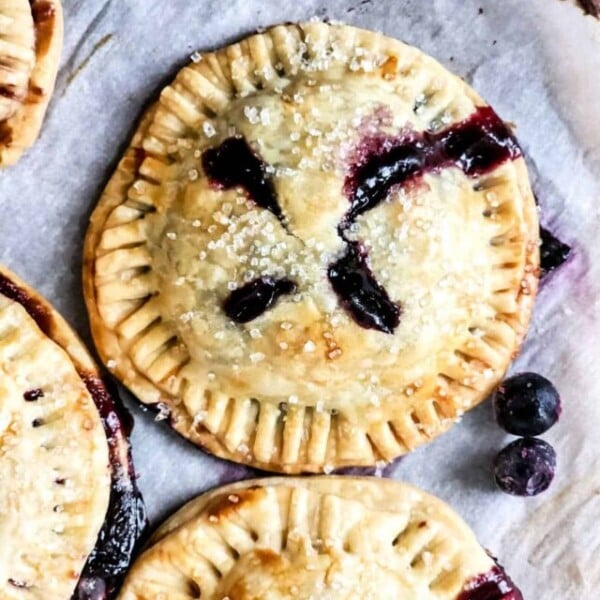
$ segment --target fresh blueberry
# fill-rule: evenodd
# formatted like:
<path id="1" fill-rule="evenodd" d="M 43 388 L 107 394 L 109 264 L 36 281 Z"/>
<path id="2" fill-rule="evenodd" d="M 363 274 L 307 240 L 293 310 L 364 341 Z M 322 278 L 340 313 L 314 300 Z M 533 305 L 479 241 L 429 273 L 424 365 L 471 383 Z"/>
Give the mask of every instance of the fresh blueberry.
<path id="1" fill-rule="evenodd" d="M 536 436 L 545 432 L 557 422 L 561 412 L 561 406 L 559 394 L 551 382 L 540 375 L 533 373 L 523 373 L 509 378 L 503 382 L 494 394 L 493 401 L 496 419 L 499 425 L 510 434 L 522 436 Z"/>
<path id="2" fill-rule="evenodd" d="M 494 474 L 496 482 L 502 491 L 513 495 L 524 496 L 535 496 L 546 490 L 550 485 L 554 477 L 556 466 L 556 455 L 554 449 L 545 441 L 535 438 L 522 438 L 514 441 L 500 451 L 494 462 Z"/>

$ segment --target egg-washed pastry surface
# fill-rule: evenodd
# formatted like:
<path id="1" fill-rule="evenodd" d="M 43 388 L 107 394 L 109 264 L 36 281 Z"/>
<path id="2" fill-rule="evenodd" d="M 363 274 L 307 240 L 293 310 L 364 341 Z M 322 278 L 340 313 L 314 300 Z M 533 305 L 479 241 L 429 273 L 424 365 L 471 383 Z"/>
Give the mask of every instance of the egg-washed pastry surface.
<path id="1" fill-rule="evenodd" d="M 129 426 L 120 413 L 86 350 L 65 322 L 48 303 L 6 269 L 0 266 L 0 598 L 8 600 L 25 600 L 29 598 L 55 600 L 113 598 L 118 581 L 128 565 L 136 542 L 145 524 L 145 512 L 135 482 L 127 438 Z"/>
<path id="2" fill-rule="evenodd" d="M 215 52 L 195 55 L 146 115 L 93 215 L 85 246 L 85 293 L 95 341 L 105 363 L 142 402 L 159 407 L 180 434 L 221 457 L 281 472 L 322 471 L 388 461 L 437 436 L 488 394 L 503 376 L 525 333 L 537 287 L 539 255 L 537 214 L 522 153 L 510 129 L 472 89 L 421 51 L 376 33 L 345 26 L 312 22 L 275 27 Z"/>
<path id="3" fill-rule="evenodd" d="M 54 86 L 59 63 L 63 34 L 62 8 L 59 0 L 0 0 L 0 168 L 14 164 L 24 151 L 34 143 L 38 136 Z"/>
<path id="4" fill-rule="evenodd" d="M 280 600 L 286 599 L 351 600 L 399 600 L 522 600 L 521 594 L 507 575 L 481 547 L 468 527 L 449 507 L 436 498 L 408 485 L 386 479 L 342 477 L 315 477 L 311 478 L 275 478 L 242 482 L 214 490 L 190 502 L 160 527 L 131 569 L 119 596 L 121 600 L 179 599 Z"/>

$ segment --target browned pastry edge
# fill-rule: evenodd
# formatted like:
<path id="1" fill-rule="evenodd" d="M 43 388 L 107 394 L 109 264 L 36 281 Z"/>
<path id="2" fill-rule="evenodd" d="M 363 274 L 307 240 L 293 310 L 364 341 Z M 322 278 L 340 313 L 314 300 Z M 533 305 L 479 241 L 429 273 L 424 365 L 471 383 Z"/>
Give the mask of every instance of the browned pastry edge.
<path id="1" fill-rule="evenodd" d="M 131 554 L 134 545 L 143 533 L 147 523 L 144 505 L 135 480 L 136 475 L 133 467 L 130 444 L 128 439 L 131 429 L 131 418 L 108 387 L 106 381 L 84 344 L 67 322 L 45 298 L 0 263 L 0 294 L 20 304 L 27 312 L 44 334 L 66 352 L 95 403 L 107 438 L 109 453 L 111 480 L 111 494 L 104 524 L 100 532 L 95 546 L 83 570 L 73 598 L 96 598 L 88 595 L 91 588 L 104 586 L 107 599 L 114 597 L 121 576 L 99 572 L 99 560 L 117 546 Z M 128 530 L 131 525 L 135 530 Z"/>
<path id="2" fill-rule="evenodd" d="M 232 451 L 216 436 L 203 427 L 193 427 L 190 415 L 182 408 L 178 406 L 177 399 L 164 390 L 157 394 L 154 384 L 138 370 L 133 361 L 120 347 L 118 333 L 105 324 L 99 312 L 95 276 L 96 252 L 107 220 L 113 209 L 125 202 L 129 188 L 140 175 L 142 164 L 149 156 L 141 146 L 154 119 L 158 103 L 146 112 L 128 149 L 108 184 L 101 201 L 94 211 L 86 237 L 84 249 L 83 284 L 85 297 L 95 344 L 105 364 L 114 363 L 110 368 L 124 385 L 144 403 L 153 404 L 144 398 L 161 398 L 153 402 L 163 402 L 167 405 L 173 404 L 169 421 L 170 426 L 198 446 L 221 458 L 251 465 L 262 470 L 292 474 L 312 472 L 324 472 L 324 466 L 306 460 L 291 464 L 275 460 L 266 463 L 256 459 L 250 460 L 240 451 Z M 508 322 L 516 334 L 516 339 L 510 350 L 515 358 L 523 340 L 536 296 L 539 268 L 539 254 L 537 243 L 527 243 L 524 275 L 522 285 L 517 294 L 517 309 Z M 519 174 L 521 193 L 531 201 L 525 203 L 524 224 L 532 240 L 537 238 L 537 217 L 524 161 L 520 159 L 514 163 Z M 367 462 L 349 461 L 337 461 L 329 467 L 334 468 L 372 465 L 374 461 L 386 461 L 391 459 L 383 456 L 374 448 L 375 457 Z M 494 388 L 495 382 L 486 383 L 486 389 L 478 394 L 471 407 L 484 400 Z M 424 443 L 450 427 L 451 419 L 433 435 L 423 434 L 414 446 Z"/>
<path id="3" fill-rule="evenodd" d="M 63 37 L 63 14 L 60 0 L 30 0 L 36 35 L 35 64 L 30 78 L 28 94 L 19 110 L 7 120 L 0 122 L 0 168 L 14 164 L 25 150 L 33 145 L 39 134 L 48 105 L 53 92 L 61 53 Z"/>

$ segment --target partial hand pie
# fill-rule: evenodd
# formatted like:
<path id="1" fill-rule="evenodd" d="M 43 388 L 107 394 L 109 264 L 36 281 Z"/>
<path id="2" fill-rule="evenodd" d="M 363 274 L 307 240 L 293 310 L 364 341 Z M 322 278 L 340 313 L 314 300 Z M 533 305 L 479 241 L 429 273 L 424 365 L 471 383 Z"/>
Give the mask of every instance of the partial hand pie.
<path id="1" fill-rule="evenodd" d="M 34 143 L 39 133 L 49 100 L 53 91 L 61 52 L 63 31 L 62 10 L 59 0 L 0 0 L 0 168 L 15 163 L 25 149 Z"/>
<path id="2" fill-rule="evenodd" d="M 117 583 L 129 564 L 135 544 L 145 524 L 144 508 L 135 483 L 127 437 L 129 425 L 120 413 L 89 355 L 66 323 L 47 302 L 5 269 L 0 268 L 0 596 L 3 600 L 48 599 L 108 599 L 114 596 Z"/>
<path id="3" fill-rule="evenodd" d="M 522 600 L 522 595 L 507 575 L 481 547 L 468 527 L 450 508 L 437 499 L 411 486 L 388 480 L 344 477 L 317 477 L 304 479 L 275 478 L 237 483 L 205 494 L 185 506 L 160 528 L 132 567 L 119 596 L 121 600 L 179 599 L 280 600 L 288 599 L 355 600 Z"/>
<path id="4" fill-rule="evenodd" d="M 216 52 L 196 55 L 149 110 L 93 215 L 85 247 L 85 293 L 96 343 L 105 363 L 146 404 L 159 406 L 179 433 L 221 457 L 280 472 L 327 471 L 339 467 L 389 461 L 440 434 L 496 387 L 524 336 L 536 292 L 539 269 L 539 236 L 536 209 L 521 151 L 509 127 L 467 85 L 420 51 L 379 34 L 350 27 L 315 22 L 276 27 Z"/>

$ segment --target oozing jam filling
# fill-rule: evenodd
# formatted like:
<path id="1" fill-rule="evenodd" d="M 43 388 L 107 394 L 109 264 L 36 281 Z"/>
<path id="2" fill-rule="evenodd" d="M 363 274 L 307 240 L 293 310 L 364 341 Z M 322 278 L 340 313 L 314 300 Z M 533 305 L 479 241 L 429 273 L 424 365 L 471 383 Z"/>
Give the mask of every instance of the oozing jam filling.
<path id="1" fill-rule="evenodd" d="M 226 313 L 230 319 L 238 323 L 245 323 L 253 320 L 262 314 L 274 305 L 280 296 L 293 293 L 296 288 L 295 284 L 291 281 L 287 279 L 276 279 L 269 277 L 263 277 L 254 280 L 232 292 L 225 301 L 223 307 Z"/>
<path id="2" fill-rule="evenodd" d="M 490 107 L 481 107 L 465 120 L 437 133 L 424 132 L 411 134 L 403 139 L 382 144 L 380 140 L 371 142 L 376 147 L 363 149 L 361 162 L 351 169 L 345 187 L 349 195 L 350 209 L 342 226 L 347 227 L 361 214 L 375 207 L 387 197 L 392 187 L 404 184 L 418 176 L 450 166 L 459 167 L 468 177 L 478 176 L 494 169 L 504 162 L 519 157 L 521 153 L 519 146 L 508 128 Z"/>
<path id="3" fill-rule="evenodd" d="M 357 324 L 365 328 L 371 328 L 387 333 L 392 333 L 399 323 L 401 311 L 398 305 L 391 301 L 386 291 L 376 280 L 366 261 L 366 252 L 357 242 L 351 242 L 347 244 L 345 254 L 338 260 L 330 265 L 328 271 L 328 277 L 333 289 L 340 299 L 343 306 L 353 318 Z"/>
<path id="4" fill-rule="evenodd" d="M 130 564 L 134 549 L 147 524 L 142 497 L 136 485 L 131 454 L 127 439 L 132 427 L 131 417 L 123 409 L 119 410 L 115 402 L 116 390 L 108 391 L 107 383 L 93 374 L 80 372 L 80 376 L 93 399 L 102 421 L 108 444 L 111 469 L 111 493 L 104 524 L 81 575 L 79 583 L 73 595 L 73 600 L 106 600 L 115 596 L 121 578 Z M 0 274 L 0 294 L 22 305 L 44 333 L 52 339 L 53 320 L 51 314 L 44 305 L 6 277 Z M 42 397 L 42 390 L 30 390 L 24 393 L 25 401 L 34 401 Z M 66 480 L 58 478 L 55 483 L 62 486 Z"/>
<path id="5" fill-rule="evenodd" d="M 490 107 L 480 107 L 467 119 L 442 131 L 413 133 L 392 140 L 365 140 L 357 153 L 362 157 L 351 168 L 344 187 L 350 202 L 350 208 L 338 228 L 339 235 L 346 243 L 346 253 L 328 266 L 328 278 L 343 307 L 358 325 L 391 334 L 399 324 L 401 312 L 400 304 L 393 301 L 370 269 L 366 249 L 348 238 L 348 229 L 358 216 L 375 207 L 386 199 L 393 187 L 405 184 L 426 173 L 450 166 L 459 167 L 468 177 L 475 177 L 492 170 L 502 163 L 520 156 L 522 152 L 509 129 Z M 212 183 L 226 189 L 241 187 L 252 201 L 271 212 L 284 224 L 284 218 L 272 180 L 268 177 L 266 165 L 243 138 L 233 137 L 204 152 L 202 162 L 205 173 Z M 231 293 L 224 304 L 224 310 L 233 321 L 242 322 L 253 320 L 272 306 L 279 296 L 293 292 L 295 285 L 288 280 L 277 282 L 270 278 L 260 278 Z"/>
<path id="6" fill-rule="evenodd" d="M 541 245 L 540 250 L 540 276 L 544 278 L 556 269 L 560 267 L 569 257 L 571 253 L 571 247 L 561 241 L 554 236 L 542 226 L 540 230 Z"/>
<path id="7" fill-rule="evenodd" d="M 266 165 L 256 154 L 249 145 L 246 140 L 240 137 L 233 137 L 227 139 L 218 147 L 207 150 L 203 155 L 202 160 L 203 169 L 212 183 L 224 189 L 230 189 L 236 187 L 241 187 L 252 201 L 259 206 L 273 213 L 283 223 L 283 215 L 272 180 L 268 175 Z"/>
<path id="8" fill-rule="evenodd" d="M 363 327 L 376 329 L 385 333 L 392 333 L 399 323 L 401 310 L 398 304 L 391 301 L 385 289 L 378 283 L 368 268 L 368 256 L 363 248 L 358 255 L 356 248 L 347 238 L 348 229 L 358 216 L 374 208 L 387 198 L 393 187 L 404 185 L 427 172 L 436 171 L 449 166 L 456 166 L 472 178 L 494 169 L 503 162 L 520 156 L 519 146 L 508 128 L 490 107 L 481 107 L 465 120 L 438 133 L 425 132 L 412 134 L 402 139 L 393 141 L 371 140 L 372 148 L 368 139 L 360 150 L 361 160 L 351 169 L 345 184 L 351 207 L 339 227 L 339 234 L 348 244 L 346 254 L 329 268 L 329 279 L 342 304 L 358 325 Z"/>
<path id="9" fill-rule="evenodd" d="M 81 377 L 94 401 L 100 415 L 108 440 L 110 463 L 112 467 L 112 482 L 110 499 L 104 524 L 99 533 L 96 545 L 88 559 L 74 597 L 78 600 L 101 600 L 112 598 L 117 590 L 121 579 L 130 565 L 137 543 L 147 525 L 146 515 L 142 497 L 135 483 L 135 475 L 130 448 L 126 441 L 133 427 L 133 421 L 130 415 L 124 411 L 118 412 L 114 400 L 118 396 L 118 392 L 114 386 L 92 375 L 82 373 Z M 126 449 L 126 461 L 124 463 L 122 453 Z"/>
<path id="10" fill-rule="evenodd" d="M 499 566 L 495 566 L 492 570 L 487 573 L 478 576 L 467 583 L 456 600 L 523 600 L 523 596 L 503 569 Z"/>

